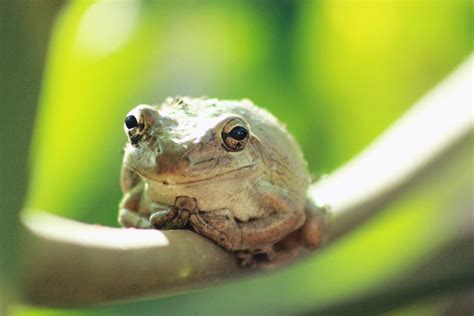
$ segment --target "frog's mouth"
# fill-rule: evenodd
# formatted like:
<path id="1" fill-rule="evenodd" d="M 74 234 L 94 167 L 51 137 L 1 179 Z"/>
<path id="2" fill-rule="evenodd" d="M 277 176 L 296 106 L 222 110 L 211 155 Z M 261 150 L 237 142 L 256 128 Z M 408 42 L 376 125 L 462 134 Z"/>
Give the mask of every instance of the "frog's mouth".
<path id="1" fill-rule="evenodd" d="M 243 170 L 252 169 L 257 164 L 252 164 L 244 166 L 229 171 L 206 177 L 193 180 L 183 181 L 171 181 L 168 179 L 165 180 L 161 179 L 154 179 L 154 180 L 163 184 L 164 185 L 178 186 L 183 185 L 189 185 L 194 184 L 211 181 L 217 179 L 243 171 Z M 233 180 L 236 177 L 232 177 Z"/>

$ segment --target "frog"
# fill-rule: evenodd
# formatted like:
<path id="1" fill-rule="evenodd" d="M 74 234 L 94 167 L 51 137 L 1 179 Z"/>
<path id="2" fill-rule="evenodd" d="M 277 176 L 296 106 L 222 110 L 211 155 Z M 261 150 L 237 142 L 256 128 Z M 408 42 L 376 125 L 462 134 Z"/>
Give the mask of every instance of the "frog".
<path id="1" fill-rule="evenodd" d="M 123 194 L 119 207 L 118 221 L 122 227 L 148 229 L 189 229 L 210 239 L 227 250 L 236 252 L 243 265 L 254 266 L 258 261 L 273 262 L 279 250 L 291 245 L 304 243 L 306 248 L 315 248 L 322 243 L 321 225 L 315 217 L 307 198 L 307 192 L 311 177 L 300 147 L 284 125 L 270 113 L 247 99 L 239 100 L 222 100 L 214 98 L 169 97 L 163 103 L 155 105 L 139 104 L 125 116 L 124 130 L 128 140 L 125 146 L 121 175 L 121 187 Z"/>

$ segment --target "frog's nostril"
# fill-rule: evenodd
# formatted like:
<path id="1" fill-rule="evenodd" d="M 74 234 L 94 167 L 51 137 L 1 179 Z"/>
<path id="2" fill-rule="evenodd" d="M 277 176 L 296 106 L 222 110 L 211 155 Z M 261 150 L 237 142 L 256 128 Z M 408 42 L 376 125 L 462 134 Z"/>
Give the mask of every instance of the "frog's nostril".
<path id="1" fill-rule="evenodd" d="M 129 133 L 129 138 L 132 145 L 136 145 L 141 138 L 142 138 L 142 135 L 137 133 Z"/>

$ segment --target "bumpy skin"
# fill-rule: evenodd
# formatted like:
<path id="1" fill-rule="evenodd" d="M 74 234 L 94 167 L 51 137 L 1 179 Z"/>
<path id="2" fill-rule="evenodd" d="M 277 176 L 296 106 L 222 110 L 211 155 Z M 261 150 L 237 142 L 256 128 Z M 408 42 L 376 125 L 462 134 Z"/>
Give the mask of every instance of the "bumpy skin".
<path id="1" fill-rule="evenodd" d="M 309 184 L 310 177 L 300 149 L 285 127 L 266 111 L 257 107 L 248 100 L 236 101 L 223 101 L 215 99 L 169 98 L 160 106 L 138 105 L 127 117 L 133 116 L 137 122 L 124 127 L 130 141 L 126 144 L 122 173 L 122 187 L 124 197 L 120 205 L 119 222 L 126 227 L 171 229 L 189 227 L 231 251 L 239 251 L 244 264 L 251 264 L 254 254 L 263 253 L 271 260 L 275 244 L 302 226 L 305 221 L 306 192 Z M 235 151 L 227 145 L 223 132 L 235 125 L 243 126 L 248 132 L 247 138 Z"/>

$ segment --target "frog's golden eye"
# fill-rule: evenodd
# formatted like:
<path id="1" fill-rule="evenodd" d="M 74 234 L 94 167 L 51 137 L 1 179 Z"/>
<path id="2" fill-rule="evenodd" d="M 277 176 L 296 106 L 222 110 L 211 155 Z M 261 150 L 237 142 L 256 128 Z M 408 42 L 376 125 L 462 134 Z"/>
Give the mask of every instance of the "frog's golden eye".
<path id="1" fill-rule="evenodd" d="M 245 122 L 240 119 L 236 118 L 227 122 L 224 126 L 222 130 L 221 135 L 223 143 L 224 148 L 230 151 L 240 151 L 244 149 L 248 141 L 249 137 L 249 132 Z"/>

